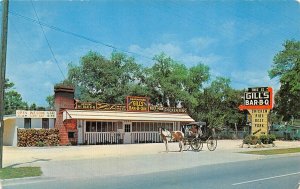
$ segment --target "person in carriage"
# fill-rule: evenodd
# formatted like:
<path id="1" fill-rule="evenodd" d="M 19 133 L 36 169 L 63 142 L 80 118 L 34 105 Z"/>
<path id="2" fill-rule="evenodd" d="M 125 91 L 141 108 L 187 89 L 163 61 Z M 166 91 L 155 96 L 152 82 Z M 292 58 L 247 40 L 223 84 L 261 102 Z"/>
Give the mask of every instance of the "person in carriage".
<path id="1" fill-rule="evenodd" d="M 182 128 L 182 132 L 183 132 L 185 137 L 189 137 L 196 138 L 201 137 L 203 134 L 203 126 L 207 124 L 204 122 L 193 122 L 186 125 L 183 125 Z"/>

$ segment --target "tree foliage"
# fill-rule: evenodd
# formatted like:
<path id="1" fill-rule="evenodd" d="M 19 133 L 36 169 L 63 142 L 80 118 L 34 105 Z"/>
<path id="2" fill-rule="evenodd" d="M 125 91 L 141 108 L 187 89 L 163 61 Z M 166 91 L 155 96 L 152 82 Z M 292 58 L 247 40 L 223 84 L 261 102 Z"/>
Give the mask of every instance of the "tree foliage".
<path id="1" fill-rule="evenodd" d="M 274 58 L 272 67 L 269 73 L 270 78 L 279 78 L 281 86 L 280 85 L 280 90 L 276 93 L 275 98 L 275 106 L 274 110 L 277 115 L 283 117 L 283 120 L 286 121 L 290 120 L 292 117 L 300 118 L 300 101 L 299 103 L 300 95 L 300 41 L 288 40 L 283 44 L 284 48 L 283 50 L 276 54 Z"/>
<path id="2" fill-rule="evenodd" d="M 16 113 L 15 112 L 15 110 L 20 109 L 28 109 L 28 104 L 22 100 L 21 94 L 20 94 L 16 91 L 13 89 L 14 85 L 14 83 L 10 82 L 7 78 L 5 81 L 4 89 L 5 87 L 4 105 L 4 113 L 7 115 Z"/>
<path id="3" fill-rule="evenodd" d="M 140 66 L 136 64 L 134 59 L 123 54 L 114 52 L 109 60 L 101 55 L 95 52 L 89 52 L 88 54 L 82 57 L 79 65 L 77 66 L 71 64 L 69 68 L 68 78 L 79 90 L 80 100 L 87 101 L 98 101 L 110 103 L 123 103 L 126 95 L 130 94 L 134 91 L 141 95 L 145 95 L 145 92 L 142 85 L 140 85 L 141 79 Z"/>
<path id="4" fill-rule="evenodd" d="M 54 110 L 54 95 L 50 95 L 46 97 L 46 101 L 48 104 L 48 109 Z"/>
<path id="5" fill-rule="evenodd" d="M 94 101 L 110 103 L 124 103 L 126 96 L 145 96 L 150 97 L 150 103 L 154 105 L 160 105 L 172 107 L 183 107 L 188 109 L 188 113 L 196 120 L 200 120 L 207 121 L 211 127 L 215 127 L 227 125 L 229 126 L 235 123 L 240 123 L 243 115 L 239 113 L 238 107 L 241 103 L 242 92 L 235 90 L 230 87 L 230 80 L 225 78 L 218 78 L 205 88 L 204 85 L 207 85 L 210 78 L 209 67 L 200 63 L 192 67 L 188 67 L 163 53 L 153 57 L 153 65 L 145 68 L 140 65 L 132 58 L 121 53 L 113 52 L 110 58 L 106 58 L 100 54 L 94 52 L 90 52 L 82 57 L 78 65 L 70 64 L 68 75 L 68 79 L 64 83 L 71 83 L 76 87 L 75 92 L 75 96 L 82 101 Z"/>
<path id="6" fill-rule="evenodd" d="M 212 127 L 221 129 L 223 126 L 228 127 L 232 126 L 236 123 L 240 125 L 243 119 L 243 114 L 239 113 L 238 106 L 242 103 L 242 99 L 243 91 L 232 89 L 230 86 L 230 81 L 228 78 L 218 77 L 213 81 L 212 81 L 211 85 L 205 88 L 199 99 L 197 108 L 197 115 L 194 117 L 198 117 L 198 119 L 208 122 L 209 126 Z"/>
<path id="7" fill-rule="evenodd" d="M 191 107 L 195 105 L 197 100 L 196 98 L 202 87 L 204 82 L 208 81 L 209 77 L 209 68 L 203 64 L 199 64 L 193 67 L 189 68 L 182 64 L 174 60 L 162 53 L 162 54 L 155 56 L 154 59 L 155 63 L 152 67 L 148 69 L 146 83 L 147 87 L 152 91 L 150 93 L 153 104 L 161 104 L 167 106 L 175 107 L 180 104 L 186 107 Z"/>

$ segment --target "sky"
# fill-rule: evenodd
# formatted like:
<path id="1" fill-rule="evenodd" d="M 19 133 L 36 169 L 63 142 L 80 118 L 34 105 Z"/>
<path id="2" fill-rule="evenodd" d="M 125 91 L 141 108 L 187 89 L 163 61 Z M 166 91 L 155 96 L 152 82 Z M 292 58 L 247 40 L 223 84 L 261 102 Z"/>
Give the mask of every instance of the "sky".
<path id="1" fill-rule="evenodd" d="M 90 51 L 95 51 L 109 58 L 111 52 L 115 49 L 134 57 L 138 63 L 146 67 L 153 66 L 152 57 L 162 52 L 189 67 L 202 63 L 210 67 L 211 81 L 218 76 L 226 77 L 231 80 L 231 86 L 236 89 L 241 89 L 252 87 L 272 86 L 276 91 L 281 86 L 277 79 L 269 79 L 268 72 L 271 68 L 274 56 L 283 49 L 283 43 L 287 40 L 300 40 L 300 3 L 296 1 L 239 1 L 227 0 L 223 1 L 165 0 L 144 1 L 132 0 L 65 1 L 11 1 L 9 5 L 9 20 L 6 77 L 15 84 L 14 89 L 20 93 L 24 101 L 46 107 L 46 97 L 53 94 L 53 88 L 55 84 L 63 80 L 68 74 L 67 68 L 69 63 L 78 65 L 81 57 Z"/>

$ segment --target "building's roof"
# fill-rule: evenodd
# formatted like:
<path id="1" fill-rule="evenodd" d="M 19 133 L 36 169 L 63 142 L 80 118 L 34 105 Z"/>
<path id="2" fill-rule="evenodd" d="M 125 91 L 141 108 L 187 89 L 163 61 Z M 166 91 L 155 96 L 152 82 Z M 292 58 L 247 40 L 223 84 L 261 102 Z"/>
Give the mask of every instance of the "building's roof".
<path id="1" fill-rule="evenodd" d="M 119 120 L 119 121 L 123 120 L 136 121 L 176 121 L 187 122 L 191 122 L 195 121 L 187 114 L 171 113 L 163 113 L 141 112 L 135 112 L 113 111 L 101 111 L 81 110 L 65 110 L 63 114 L 63 120 L 70 119 L 91 120 Z"/>
<path id="2" fill-rule="evenodd" d="M 6 120 L 12 119 L 16 119 L 16 115 L 14 114 L 10 115 L 4 115 L 3 118 L 4 122 Z"/>

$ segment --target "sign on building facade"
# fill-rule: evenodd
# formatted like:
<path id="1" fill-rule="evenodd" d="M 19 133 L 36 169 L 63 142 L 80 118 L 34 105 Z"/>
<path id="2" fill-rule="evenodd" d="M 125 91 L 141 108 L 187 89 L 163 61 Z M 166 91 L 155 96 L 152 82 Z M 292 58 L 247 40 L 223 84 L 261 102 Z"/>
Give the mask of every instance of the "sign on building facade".
<path id="1" fill-rule="evenodd" d="M 126 99 L 126 104 L 112 104 L 96 102 L 81 102 L 77 101 L 75 107 L 75 109 L 84 110 L 89 110 L 110 111 L 125 111 L 144 112 L 157 112 L 178 113 L 187 113 L 187 109 L 186 108 L 166 107 L 154 105 L 149 104 L 149 99 L 148 97 L 144 97 L 128 96 Z"/>
<path id="2" fill-rule="evenodd" d="M 121 104 L 110 104 L 106 103 L 90 102 L 76 102 L 76 104 L 75 109 L 92 110 L 110 111 L 126 111 L 126 106 Z"/>
<path id="3" fill-rule="evenodd" d="M 149 98 L 145 97 L 139 97 L 131 96 L 127 96 L 126 100 L 127 102 L 127 111 L 145 112 L 148 112 L 149 110 Z"/>
<path id="4" fill-rule="evenodd" d="M 54 111 L 34 111 L 20 110 L 16 110 L 16 117 L 19 118 L 56 118 L 56 112 Z"/>
<path id="5" fill-rule="evenodd" d="M 251 134 L 254 135 L 259 136 L 264 134 L 268 134 L 269 128 L 269 113 L 270 111 L 273 107 L 273 89 L 270 87 L 257 87 L 255 88 L 248 88 L 248 89 L 244 94 L 244 104 L 240 106 L 239 107 L 240 110 L 248 110 L 251 116 Z"/>

